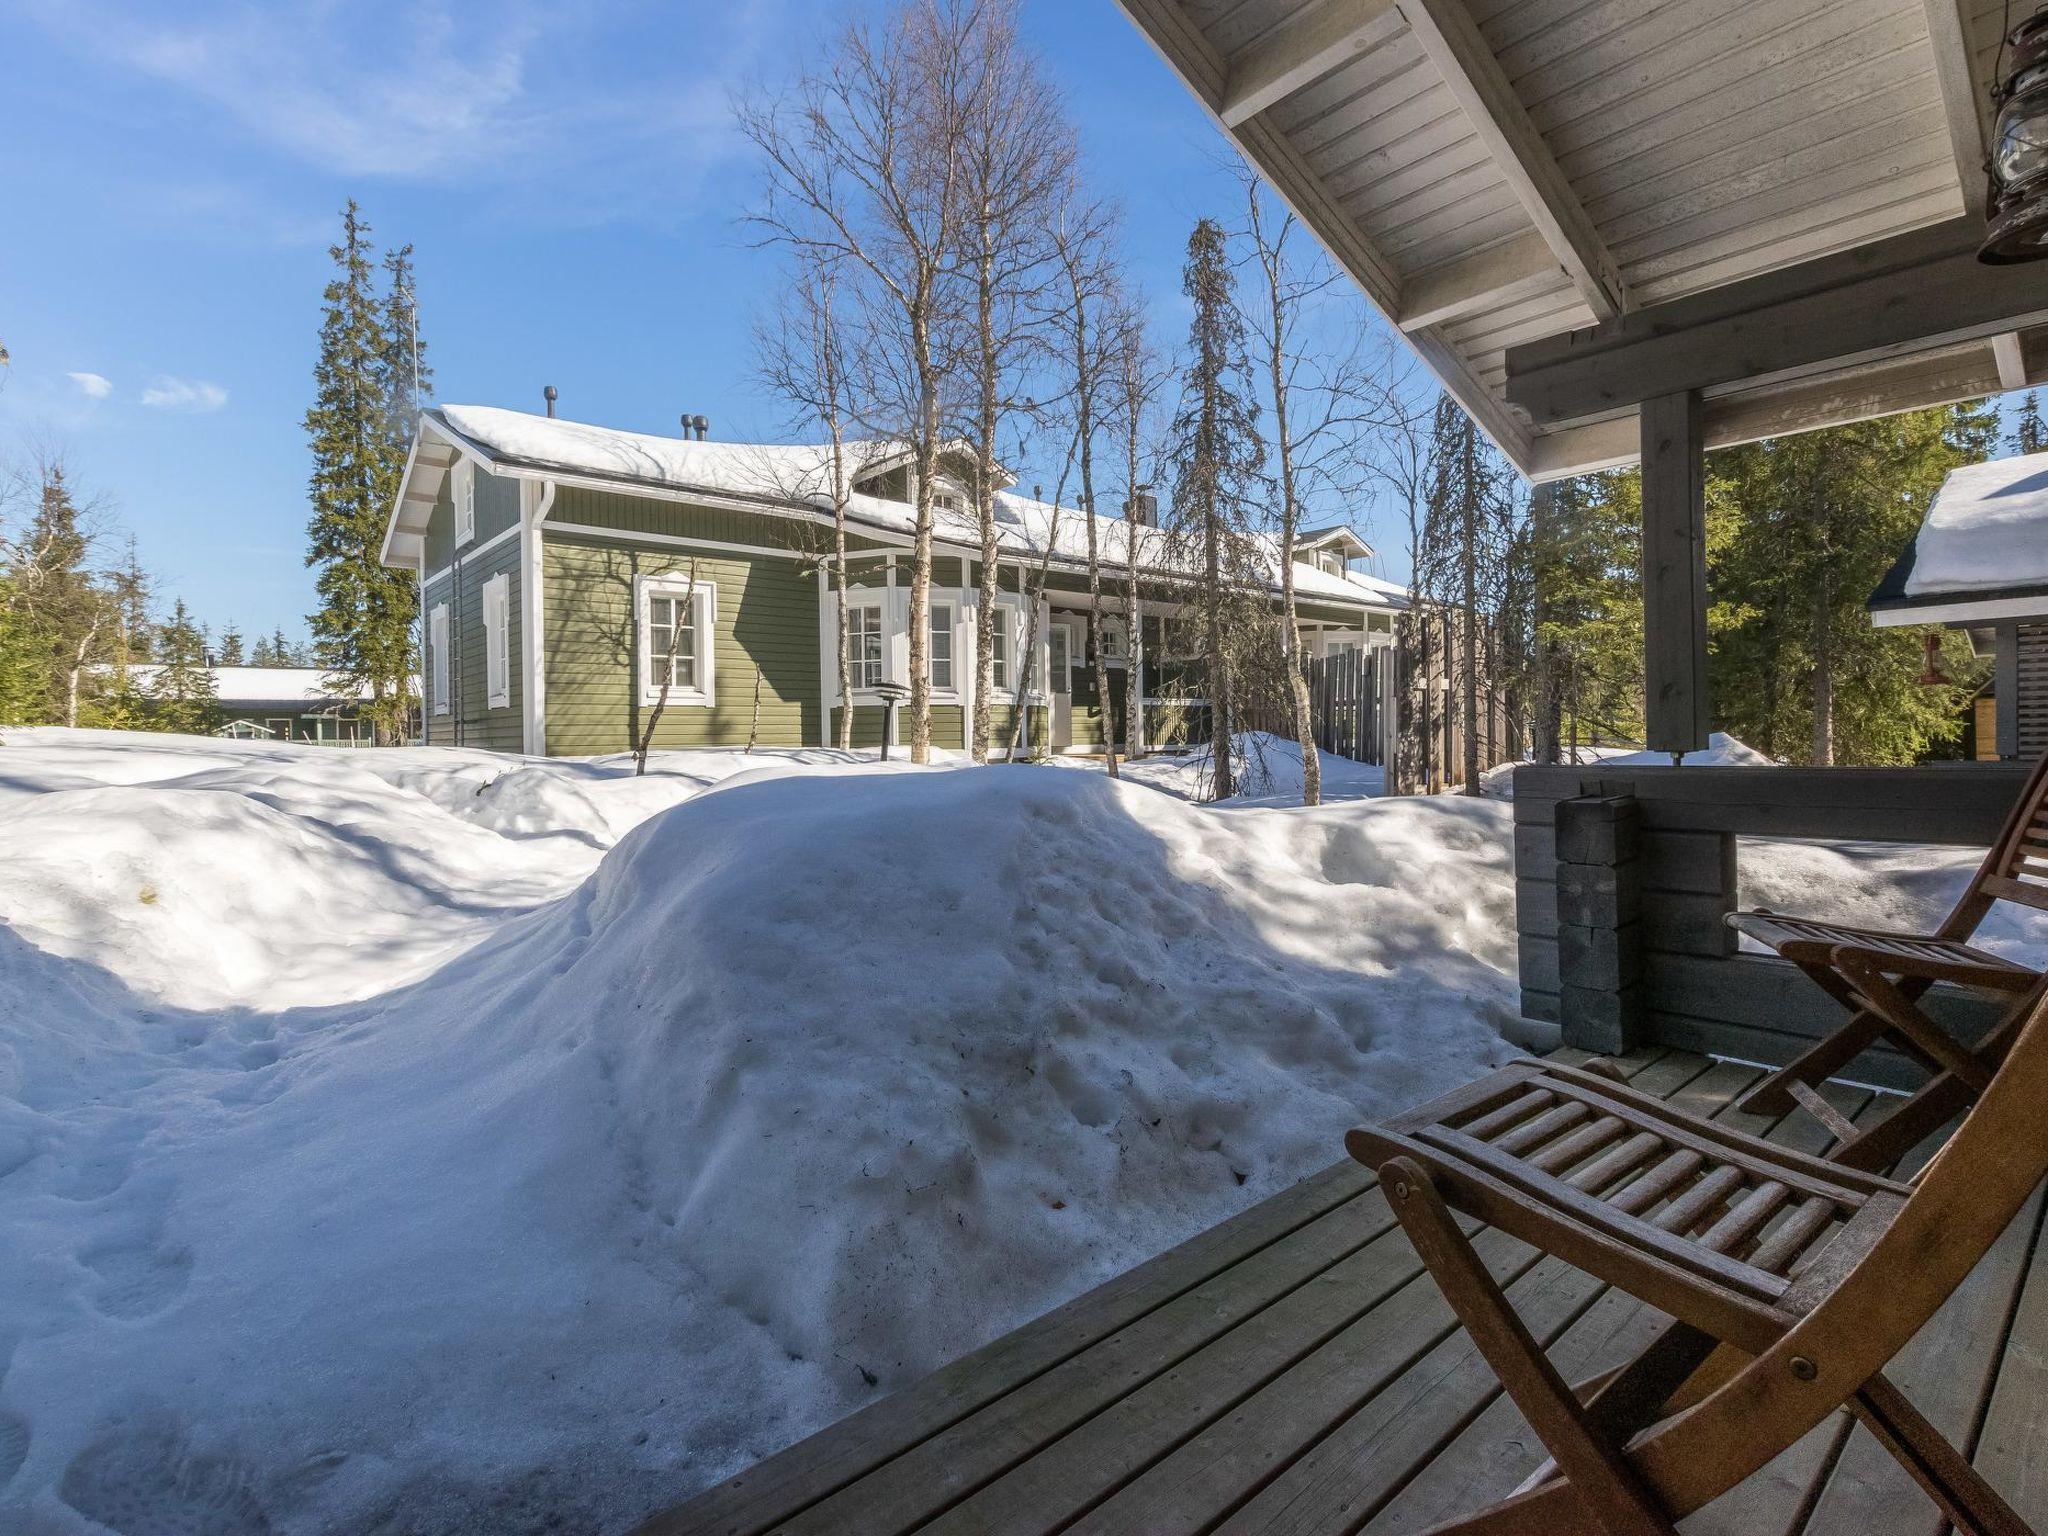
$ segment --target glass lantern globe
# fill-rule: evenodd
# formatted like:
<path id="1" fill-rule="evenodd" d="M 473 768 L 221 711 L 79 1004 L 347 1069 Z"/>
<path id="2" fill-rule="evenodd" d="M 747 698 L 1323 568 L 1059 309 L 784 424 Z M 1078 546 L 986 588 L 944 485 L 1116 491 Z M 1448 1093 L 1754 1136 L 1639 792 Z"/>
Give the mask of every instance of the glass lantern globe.
<path id="1" fill-rule="evenodd" d="M 1992 206 L 1987 238 L 1979 253 L 1980 260 L 1996 265 L 2048 258 L 2048 8 L 2014 29 L 2007 42 L 2009 66 L 1994 90 L 1999 109 L 1993 131 L 1989 168 L 1992 180 Z"/>

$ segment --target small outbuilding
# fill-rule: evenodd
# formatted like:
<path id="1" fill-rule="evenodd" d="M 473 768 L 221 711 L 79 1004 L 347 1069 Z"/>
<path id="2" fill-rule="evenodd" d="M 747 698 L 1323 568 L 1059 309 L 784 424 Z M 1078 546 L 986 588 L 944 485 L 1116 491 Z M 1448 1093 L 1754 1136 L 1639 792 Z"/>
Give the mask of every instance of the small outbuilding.
<path id="1" fill-rule="evenodd" d="M 1937 625 L 1966 631 L 1977 654 L 1995 659 L 1991 687 L 1979 701 L 1977 757 L 2030 760 L 2048 751 L 2048 453 L 2036 453 L 1962 467 L 1950 473 L 1916 535 L 1867 601 L 1877 626 Z"/>

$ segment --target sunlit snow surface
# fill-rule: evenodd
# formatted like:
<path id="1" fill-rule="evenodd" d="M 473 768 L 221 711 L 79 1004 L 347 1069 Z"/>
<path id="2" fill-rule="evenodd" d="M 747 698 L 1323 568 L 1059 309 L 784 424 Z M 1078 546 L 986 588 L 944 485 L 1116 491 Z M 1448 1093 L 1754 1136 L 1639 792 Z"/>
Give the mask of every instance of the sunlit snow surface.
<path id="1" fill-rule="evenodd" d="M 359 751 L 93 733 L 9 731 L 0 747 L 0 1532 L 616 1531 L 1332 1161 L 1346 1126 L 1482 1072 L 1517 1042 L 1509 807 L 1491 800 L 1352 800 L 1318 809 L 1202 808 L 1147 786 L 1059 768 L 890 768 L 828 752 L 667 754 L 640 780 L 620 761 L 544 763 L 447 750 Z"/>

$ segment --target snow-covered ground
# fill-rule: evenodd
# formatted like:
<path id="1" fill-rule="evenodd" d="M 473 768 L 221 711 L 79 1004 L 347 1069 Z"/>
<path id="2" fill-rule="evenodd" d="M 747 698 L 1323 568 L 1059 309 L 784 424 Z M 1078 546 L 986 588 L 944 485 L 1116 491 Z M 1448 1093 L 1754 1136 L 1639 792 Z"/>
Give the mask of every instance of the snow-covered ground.
<path id="1" fill-rule="evenodd" d="M 667 755 L 638 781 L 623 762 L 531 762 L 446 749 L 376 752 L 137 735 L 12 731 L 0 761 L 0 1529 L 51 1533 L 617 1530 L 1331 1161 L 1347 1125 L 1471 1076 L 1510 1055 L 1518 1038 L 1506 807 L 1472 801 L 1350 801 L 1319 810 L 1203 809 L 1139 784 L 1041 767 L 911 770 L 825 752 Z"/>
<path id="2" fill-rule="evenodd" d="M 1345 1127 L 1479 1073 L 1533 1039 L 1516 1017 L 1509 806 L 1484 799 L 1373 800 L 1330 759 L 1334 803 L 1315 810 L 1187 804 L 1174 764 L 1140 764 L 1125 782 L 1057 768 L 917 769 L 829 751 L 667 754 L 640 780 L 624 761 L 538 762 L 443 749 L 376 752 L 106 733 L 7 731 L 0 746 L 0 1531 L 30 1533 L 616 1531 L 1332 1161 Z M 1967 854 L 1801 848 L 1761 854 L 1758 899 L 1844 892 L 1904 924 L 1939 906 L 1969 871 Z"/>

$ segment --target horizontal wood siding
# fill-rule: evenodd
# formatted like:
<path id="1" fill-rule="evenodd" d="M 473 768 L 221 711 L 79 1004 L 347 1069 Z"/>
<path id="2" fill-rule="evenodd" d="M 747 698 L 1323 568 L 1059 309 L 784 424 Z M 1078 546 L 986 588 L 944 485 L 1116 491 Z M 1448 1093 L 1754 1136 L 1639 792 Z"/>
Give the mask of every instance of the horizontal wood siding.
<path id="1" fill-rule="evenodd" d="M 831 527 L 802 518 L 721 508 L 562 485 L 550 507 L 547 522 L 726 543 L 828 555 L 832 544 Z M 848 530 L 848 551 L 880 548 L 878 541 Z"/>
<path id="2" fill-rule="evenodd" d="M 425 715 L 427 740 L 434 745 L 459 745 L 512 752 L 524 749 L 520 626 L 522 617 L 520 539 L 514 535 L 476 559 L 464 559 L 459 570 L 426 587 L 425 614 L 444 601 L 451 605 L 449 675 L 455 713 L 435 716 L 430 705 Z M 507 642 L 509 703 L 496 709 L 488 706 L 487 645 L 483 616 L 483 586 L 501 572 L 507 576 Z M 432 687 L 433 663 L 429 657 L 428 688 Z M 483 514 L 480 485 L 479 522 Z M 423 633 L 429 632 L 423 617 Z"/>
<path id="3" fill-rule="evenodd" d="M 2048 625 L 2025 624 L 2018 626 L 2018 659 L 2016 701 L 2019 757 L 2023 761 L 2033 761 L 2048 751 Z"/>
<path id="4" fill-rule="evenodd" d="M 743 746 L 749 738 L 757 663 L 761 670 L 759 741 L 765 745 L 819 744 L 826 740 L 821 697 L 818 586 L 794 558 L 707 552 L 695 556 L 698 579 L 716 584 L 715 703 L 709 707 L 671 704 L 663 713 L 654 738 L 658 747 Z M 632 596 L 634 576 L 687 572 L 693 556 L 687 549 L 581 539 L 555 531 L 544 540 L 548 751 L 561 755 L 629 751 L 641 712 L 633 675 L 635 625 Z"/>
<path id="5" fill-rule="evenodd" d="M 963 711 L 960 705 L 933 705 L 932 710 L 932 741 L 935 746 L 949 750 L 963 750 Z M 856 704 L 851 744 L 856 748 L 873 749 L 881 744 L 885 714 L 883 706 Z M 910 732 L 907 703 L 899 706 L 897 725 L 898 746 L 894 750 L 899 754 L 907 752 Z M 838 744 L 839 707 L 831 709 L 831 744 Z"/>
<path id="6" fill-rule="evenodd" d="M 520 512 L 520 482 L 514 478 L 491 475 L 480 470 L 475 473 L 476 535 L 462 547 L 470 550 L 518 523 Z M 454 554 L 452 486 L 453 471 L 443 477 L 425 535 L 425 571 L 430 574 L 446 568 Z"/>

